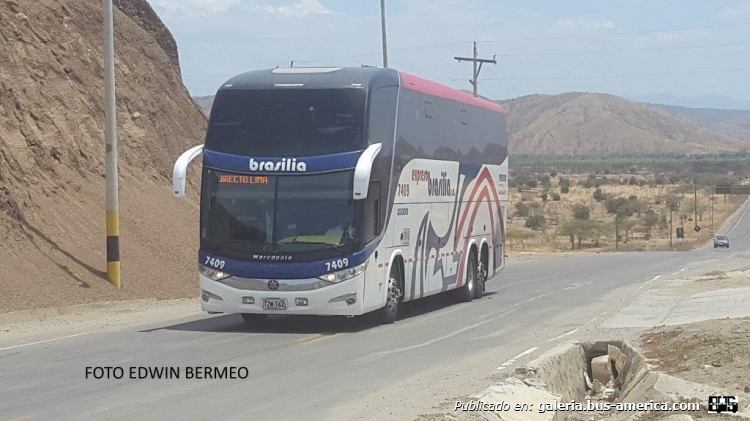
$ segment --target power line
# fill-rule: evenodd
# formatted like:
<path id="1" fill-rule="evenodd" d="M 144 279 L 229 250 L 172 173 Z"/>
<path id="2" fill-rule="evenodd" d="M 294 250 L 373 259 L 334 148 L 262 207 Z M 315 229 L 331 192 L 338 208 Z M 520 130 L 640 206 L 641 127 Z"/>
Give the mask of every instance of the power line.
<path id="1" fill-rule="evenodd" d="M 516 96 L 520 96 L 519 92 L 517 91 L 515 87 L 510 81 L 504 73 L 500 67 L 496 68 L 498 69 L 505 79 L 507 83 L 511 88 L 516 95 Z M 492 69 L 493 68 L 489 68 L 490 72 L 498 82 L 499 83 L 501 83 L 499 79 Z"/>
<path id="2" fill-rule="evenodd" d="M 430 49 L 445 48 L 454 46 L 468 44 L 472 42 L 455 42 L 455 43 L 435 45 L 396 50 L 391 50 L 389 54 L 418 51 Z M 321 59 L 309 61 L 311 63 L 320 63 L 324 62 L 345 60 L 359 58 L 363 58 L 381 55 L 383 53 L 373 53 L 371 54 L 364 54 L 352 56 L 344 57 Z"/>
<path id="3" fill-rule="evenodd" d="M 501 54 L 500 57 L 517 57 L 540 56 L 559 56 L 572 55 L 595 54 L 620 53 L 633 52 L 658 51 L 673 50 L 678 50 L 713 47 L 730 46 L 749 45 L 750 41 L 744 41 L 742 42 L 708 44 L 704 44 L 680 46 L 662 47 L 656 47 L 632 49 L 606 50 L 590 51 L 555 52 L 531 53 L 509 54 Z"/>
<path id="4" fill-rule="evenodd" d="M 681 75 L 696 74 L 715 73 L 741 71 L 750 71 L 750 67 L 746 67 L 742 68 L 732 68 L 724 69 L 702 70 L 675 72 L 665 72 L 624 74 L 610 75 L 592 75 L 570 76 L 548 77 L 522 78 L 510 78 L 507 80 L 520 81 L 554 80 L 585 79 L 614 78 L 650 76 L 662 76 Z M 460 79 L 455 79 L 451 81 L 462 80 Z"/>
<path id="5" fill-rule="evenodd" d="M 528 41 L 546 40 L 569 39 L 574 39 L 596 37 L 604 37 L 628 35 L 634 35 L 655 33 L 670 32 L 683 31 L 699 29 L 711 29 L 728 27 L 745 26 L 750 25 L 750 22 L 741 22 L 741 23 L 687 27 L 681 27 L 661 29 L 634 31 L 627 31 L 608 33 L 575 35 L 565 36 L 532 37 L 524 38 L 514 38 L 497 40 L 493 40 L 493 42 L 505 42 Z"/>

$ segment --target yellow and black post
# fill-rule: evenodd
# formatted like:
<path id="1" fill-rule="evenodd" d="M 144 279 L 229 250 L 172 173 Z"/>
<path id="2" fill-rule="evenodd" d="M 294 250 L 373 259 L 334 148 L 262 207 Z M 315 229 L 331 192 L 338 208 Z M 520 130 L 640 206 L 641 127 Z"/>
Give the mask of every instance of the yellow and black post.
<path id="1" fill-rule="evenodd" d="M 119 214 L 117 152 L 116 117 L 114 45 L 113 12 L 113 5 L 112 0 L 103 0 L 104 14 L 104 65 L 105 87 L 105 136 L 106 148 L 105 152 L 106 186 L 106 224 L 107 246 L 107 274 L 109 282 L 121 289 L 120 268 L 119 237 Z"/>

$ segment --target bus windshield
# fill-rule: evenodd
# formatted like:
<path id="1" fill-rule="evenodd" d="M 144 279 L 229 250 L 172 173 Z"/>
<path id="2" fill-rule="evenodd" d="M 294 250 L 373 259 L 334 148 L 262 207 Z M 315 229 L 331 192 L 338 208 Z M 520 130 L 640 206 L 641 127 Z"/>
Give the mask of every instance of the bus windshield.
<path id="1" fill-rule="evenodd" d="M 266 90 L 223 90 L 218 93 L 212 108 L 205 144 L 207 149 L 238 155 L 255 156 L 309 156 L 345 152 L 364 149 L 365 145 L 364 127 L 365 89 L 316 89 L 278 88 Z"/>
<path id="2" fill-rule="evenodd" d="M 201 247 L 204 251 L 240 260 L 258 260 L 258 256 L 283 255 L 294 261 L 303 261 L 339 255 L 354 250 L 359 234 L 355 228 L 355 203 L 352 197 L 353 171 L 347 171 L 317 175 L 291 176 L 262 176 L 235 174 L 206 168 L 203 179 L 203 197 L 201 207 Z"/>

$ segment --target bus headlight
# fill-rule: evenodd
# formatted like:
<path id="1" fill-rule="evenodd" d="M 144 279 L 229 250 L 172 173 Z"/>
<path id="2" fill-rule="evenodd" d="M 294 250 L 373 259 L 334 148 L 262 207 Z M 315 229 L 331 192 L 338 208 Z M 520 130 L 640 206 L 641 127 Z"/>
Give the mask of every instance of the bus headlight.
<path id="1" fill-rule="evenodd" d="M 331 283 L 338 283 L 350 279 L 359 275 L 363 273 L 366 266 L 366 262 L 357 266 L 349 268 L 339 271 L 327 274 L 318 278 Z"/>
<path id="2" fill-rule="evenodd" d="M 200 273 L 209 278 L 215 281 L 221 280 L 231 276 L 231 275 L 225 272 L 218 270 L 199 264 L 199 269 Z"/>

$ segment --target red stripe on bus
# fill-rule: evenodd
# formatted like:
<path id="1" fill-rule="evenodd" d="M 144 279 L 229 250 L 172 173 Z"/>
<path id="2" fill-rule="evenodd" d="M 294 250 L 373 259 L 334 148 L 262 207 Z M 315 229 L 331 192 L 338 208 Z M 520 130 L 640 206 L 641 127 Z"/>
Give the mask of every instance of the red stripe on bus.
<path id="1" fill-rule="evenodd" d="M 479 107 L 500 113 L 505 113 L 504 109 L 499 104 L 479 98 L 476 98 L 469 94 L 452 88 L 442 84 L 425 79 L 405 73 L 401 72 L 400 73 L 403 88 L 419 92 L 441 98 L 455 101 Z"/>

